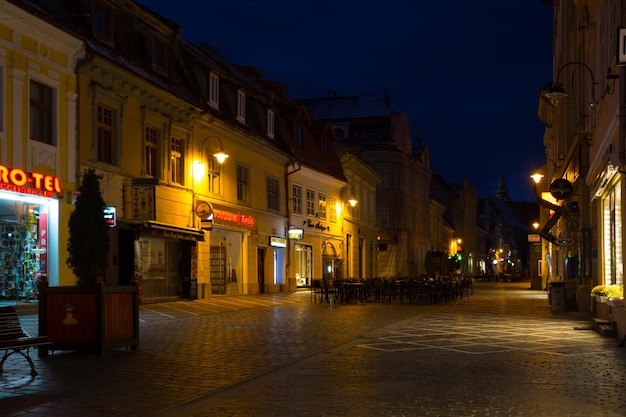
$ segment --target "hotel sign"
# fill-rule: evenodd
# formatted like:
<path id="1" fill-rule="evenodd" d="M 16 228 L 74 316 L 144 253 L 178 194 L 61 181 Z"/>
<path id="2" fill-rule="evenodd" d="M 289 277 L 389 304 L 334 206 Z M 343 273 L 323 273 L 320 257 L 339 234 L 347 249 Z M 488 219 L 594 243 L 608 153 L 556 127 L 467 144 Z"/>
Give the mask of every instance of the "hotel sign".
<path id="1" fill-rule="evenodd" d="M 0 165 L 0 190 L 32 195 L 34 196 L 52 198 L 62 195 L 60 183 L 60 178 L 35 172 L 28 173 L 20 168 L 10 168 Z"/>

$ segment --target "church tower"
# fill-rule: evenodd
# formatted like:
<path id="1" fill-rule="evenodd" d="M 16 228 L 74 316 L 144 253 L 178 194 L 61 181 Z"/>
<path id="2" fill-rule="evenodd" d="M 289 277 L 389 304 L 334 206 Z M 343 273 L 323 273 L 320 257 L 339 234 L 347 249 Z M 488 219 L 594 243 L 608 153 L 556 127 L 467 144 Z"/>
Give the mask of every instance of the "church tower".
<path id="1" fill-rule="evenodd" d="M 496 194 L 496 198 L 506 201 L 509 201 L 509 197 L 507 188 L 505 183 L 504 178 L 503 172 L 501 172 L 498 189 L 497 188 Z"/>

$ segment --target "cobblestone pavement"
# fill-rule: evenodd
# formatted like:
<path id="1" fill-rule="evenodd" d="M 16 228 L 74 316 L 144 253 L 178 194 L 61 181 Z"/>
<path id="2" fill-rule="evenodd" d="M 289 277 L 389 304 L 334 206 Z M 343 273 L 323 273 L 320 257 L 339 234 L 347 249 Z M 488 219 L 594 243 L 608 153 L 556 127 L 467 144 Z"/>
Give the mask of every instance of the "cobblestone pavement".
<path id="1" fill-rule="evenodd" d="M 14 416 L 259 416 L 625 416 L 626 354 L 614 338 L 604 338 L 589 329 L 591 315 L 584 313 L 552 313 L 545 292 L 527 290 L 528 283 L 476 283 L 473 297 L 449 305 L 425 306 L 372 303 L 327 306 L 310 302 L 308 293 L 218 298 L 205 302 L 180 302 L 141 306 L 141 345 L 138 352 L 115 351 L 103 358 L 63 352 L 35 361 L 40 374 L 32 379 L 22 357 L 10 357 L 0 378 L 0 414 Z M 25 326 L 32 326 L 37 316 L 22 316 Z"/>

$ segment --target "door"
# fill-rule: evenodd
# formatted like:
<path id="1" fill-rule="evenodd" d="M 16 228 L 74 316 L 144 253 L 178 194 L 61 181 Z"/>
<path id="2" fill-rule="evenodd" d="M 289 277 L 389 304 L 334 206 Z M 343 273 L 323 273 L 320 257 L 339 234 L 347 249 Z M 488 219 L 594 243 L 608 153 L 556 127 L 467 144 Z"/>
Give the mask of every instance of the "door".
<path id="1" fill-rule="evenodd" d="M 266 250 L 263 248 L 258 248 L 258 269 L 257 274 L 258 276 L 259 294 L 265 293 L 265 256 Z"/>

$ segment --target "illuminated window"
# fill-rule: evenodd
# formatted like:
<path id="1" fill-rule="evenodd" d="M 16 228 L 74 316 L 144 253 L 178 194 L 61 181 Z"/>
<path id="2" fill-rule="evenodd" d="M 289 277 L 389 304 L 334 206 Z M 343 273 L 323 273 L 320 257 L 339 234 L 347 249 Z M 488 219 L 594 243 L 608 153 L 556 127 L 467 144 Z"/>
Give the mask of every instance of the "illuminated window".
<path id="1" fill-rule="evenodd" d="M 146 126 L 144 130 L 145 144 L 145 169 L 147 175 L 153 177 L 157 177 L 158 168 L 157 149 L 157 142 L 159 134 L 159 130 L 149 126 Z"/>
<path id="2" fill-rule="evenodd" d="M 267 192 L 267 208 L 270 210 L 279 211 L 279 181 L 275 178 L 267 176 L 266 180 Z"/>
<path id="3" fill-rule="evenodd" d="M 96 108 L 96 157 L 97 161 L 109 164 L 115 164 L 115 145 L 114 122 L 115 111 L 109 107 L 99 104 L 98 104 Z"/>
<path id="4" fill-rule="evenodd" d="M 36 141 L 55 146 L 56 145 L 53 134 L 53 89 L 32 79 L 30 82 L 30 138 Z"/>
<path id="5" fill-rule="evenodd" d="M 237 107 L 237 115 L 236 117 L 240 122 L 245 123 L 246 113 L 246 97 L 245 93 L 241 90 L 238 90 Z"/>
<path id="6" fill-rule="evenodd" d="M 173 138 L 172 137 L 170 147 L 170 178 L 171 182 L 182 185 L 184 184 L 184 168 L 183 139 Z"/>
<path id="7" fill-rule="evenodd" d="M 219 108 L 219 90 L 220 80 L 218 75 L 214 73 L 210 73 L 209 76 L 209 95 L 208 93 L 209 98 L 208 100 L 210 105 L 216 108 Z"/>
<path id="8" fill-rule="evenodd" d="M 602 201 L 603 207 L 603 233 L 604 285 L 609 285 L 614 284 L 623 285 L 622 229 L 621 196 L 621 189 L 622 185 L 618 183 Z"/>
<path id="9" fill-rule="evenodd" d="M 308 188 L 306 192 L 307 202 L 307 215 L 310 216 L 314 216 L 315 214 L 315 194 L 314 190 L 309 189 Z"/>
<path id="10" fill-rule="evenodd" d="M 326 219 L 327 214 L 326 199 L 326 195 L 322 193 L 319 193 L 318 200 L 318 208 L 319 218 L 322 219 Z"/>
<path id="11" fill-rule="evenodd" d="M 292 188 L 292 210 L 293 212 L 298 214 L 302 214 L 302 187 L 298 185 L 293 185 Z"/>
<path id="12" fill-rule="evenodd" d="M 329 201 L 330 205 L 329 210 L 329 218 L 330 222 L 335 223 L 336 223 L 337 219 L 337 213 L 338 209 L 337 204 L 337 199 L 333 197 L 330 197 Z"/>
<path id="13" fill-rule="evenodd" d="M 215 157 L 209 156 L 207 161 L 208 163 L 208 182 L 209 192 L 216 194 L 220 194 L 220 165 Z"/>
<path id="14" fill-rule="evenodd" d="M 248 170 L 246 167 L 238 165 L 237 168 L 237 196 L 238 200 L 243 202 L 247 201 L 248 189 Z"/>

